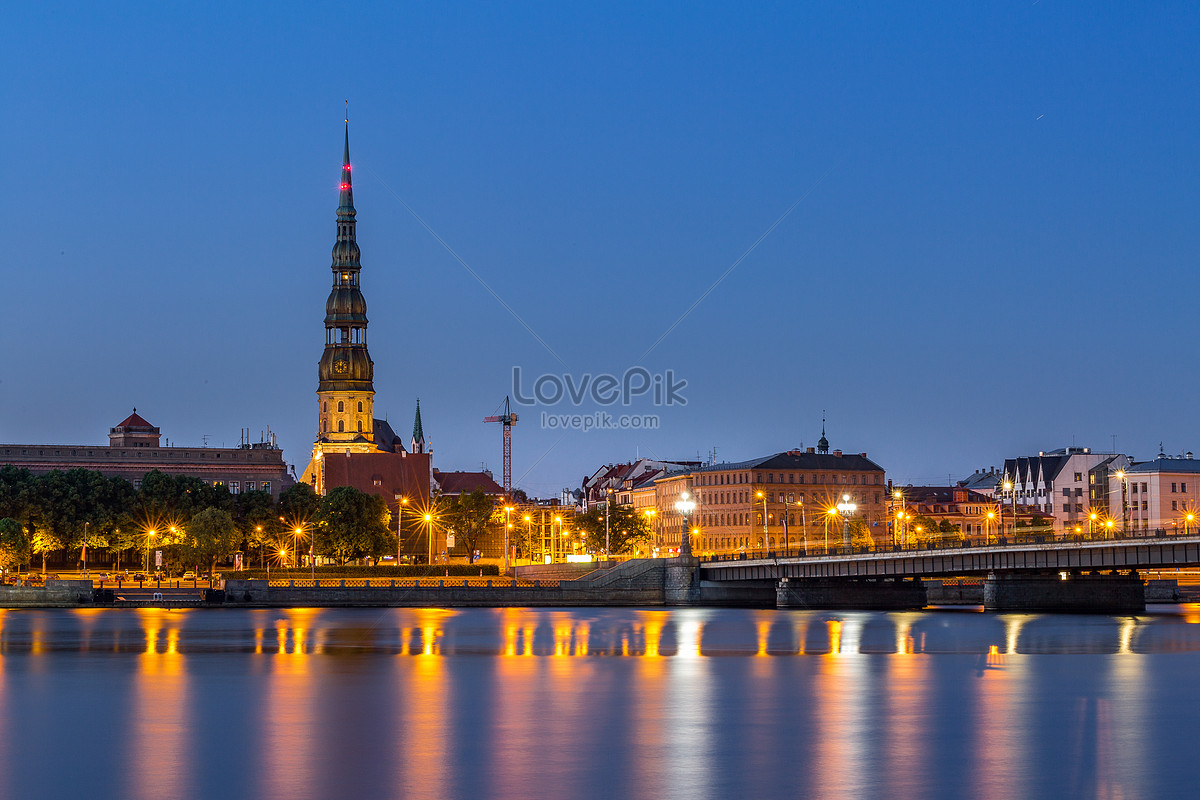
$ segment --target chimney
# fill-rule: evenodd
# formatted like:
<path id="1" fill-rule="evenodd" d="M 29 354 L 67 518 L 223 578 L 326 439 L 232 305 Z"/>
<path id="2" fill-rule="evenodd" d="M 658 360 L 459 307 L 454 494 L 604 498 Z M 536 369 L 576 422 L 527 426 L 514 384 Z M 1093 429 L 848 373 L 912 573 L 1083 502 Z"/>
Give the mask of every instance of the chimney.
<path id="1" fill-rule="evenodd" d="M 841 457 L 844 453 L 840 450 L 833 450 L 833 455 L 837 457 Z"/>

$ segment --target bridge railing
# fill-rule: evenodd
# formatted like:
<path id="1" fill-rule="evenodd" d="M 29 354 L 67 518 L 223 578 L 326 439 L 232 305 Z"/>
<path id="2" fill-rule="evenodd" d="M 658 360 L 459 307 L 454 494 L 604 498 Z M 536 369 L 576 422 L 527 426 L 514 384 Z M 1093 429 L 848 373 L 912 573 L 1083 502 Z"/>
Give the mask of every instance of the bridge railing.
<path id="1" fill-rule="evenodd" d="M 784 548 L 752 549 L 744 551 L 703 555 L 700 559 L 705 562 L 720 562 L 793 558 L 823 558 L 841 556 L 905 553 L 919 553 L 923 551 L 941 551 L 980 547 L 1025 547 L 1032 544 L 1046 545 L 1094 542 L 1127 542 L 1146 541 L 1150 542 L 1197 536 L 1200 531 L 1184 531 L 1176 529 L 1161 529 L 1092 534 L 1056 531 L 1048 529 L 1032 529 L 1027 532 L 1018 531 L 1005 536 L 969 537 L 958 540 L 900 544 L 890 543 L 855 547 L 831 546 L 827 548 L 822 545 L 804 547 L 803 541 L 795 542 Z"/>

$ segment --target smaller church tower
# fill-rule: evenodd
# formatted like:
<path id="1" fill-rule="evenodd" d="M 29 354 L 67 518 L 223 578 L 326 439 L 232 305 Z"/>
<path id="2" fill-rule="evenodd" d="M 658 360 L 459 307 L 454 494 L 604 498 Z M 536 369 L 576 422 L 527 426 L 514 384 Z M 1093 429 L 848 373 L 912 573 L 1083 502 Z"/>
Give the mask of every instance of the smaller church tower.
<path id="1" fill-rule="evenodd" d="M 420 409 L 419 398 L 417 400 L 413 432 L 410 449 L 411 453 L 426 453 L 426 443 L 424 435 Z"/>

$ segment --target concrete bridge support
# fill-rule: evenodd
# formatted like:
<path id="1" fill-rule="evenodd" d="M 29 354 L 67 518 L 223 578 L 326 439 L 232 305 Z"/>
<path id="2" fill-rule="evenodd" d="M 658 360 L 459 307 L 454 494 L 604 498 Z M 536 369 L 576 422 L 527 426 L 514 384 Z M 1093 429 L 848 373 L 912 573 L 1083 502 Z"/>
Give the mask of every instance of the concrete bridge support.
<path id="1" fill-rule="evenodd" d="M 784 578 L 777 583 L 776 605 L 780 608 L 849 609 L 880 610 L 920 609 L 926 605 L 926 594 L 924 584 L 918 579 L 810 579 Z"/>
<path id="2" fill-rule="evenodd" d="M 1136 572 L 1124 574 L 1083 574 L 1062 572 L 1042 574 L 989 574 L 984 583 L 983 603 L 986 611 L 1029 612 L 1131 613 L 1145 612 L 1145 586 Z"/>

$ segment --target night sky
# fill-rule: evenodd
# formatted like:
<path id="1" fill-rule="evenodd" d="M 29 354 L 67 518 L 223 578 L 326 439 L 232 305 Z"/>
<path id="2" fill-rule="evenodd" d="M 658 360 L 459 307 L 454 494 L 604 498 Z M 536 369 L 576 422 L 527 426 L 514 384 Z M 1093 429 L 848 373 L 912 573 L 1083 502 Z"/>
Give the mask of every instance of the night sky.
<path id="1" fill-rule="evenodd" d="M 656 407 L 648 397 L 609 412 L 660 415 L 659 430 L 582 432 L 542 429 L 541 413 L 592 413 L 596 404 L 516 407 L 514 484 L 545 497 L 578 483 L 601 463 L 644 457 L 739 460 L 817 442 L 824 409 L 832 447 L 869 454 L 900 482 L 941 482 L 1012 456 L 1074 444 L 1145 457 L 1200 449 L 1196 339 L 1200 8 L 1193 2 L 1132 4 L 1040 2 L 884 4 L 355 3 L 13 4 L 0 31 L 5 341 L 0 387 L 0 441 L 98 443 L 134 406 L 173 443 L 236 446 L 240 428 L 273 429 L 299 474 L 310 456 L 347 97 L 377 411 L 408 440 L 417 396 L 439 469 L 501 469 L 500 427 L 481 423 L 511 392 L 514 365 L 527 376 L 620 374 L 634 364 L 687 381 L 685 406 Z M 794 203 L 794 209 L 715 287 L 711 288 Z M 713 288 L 648 355 L 643 353 Z"/>

